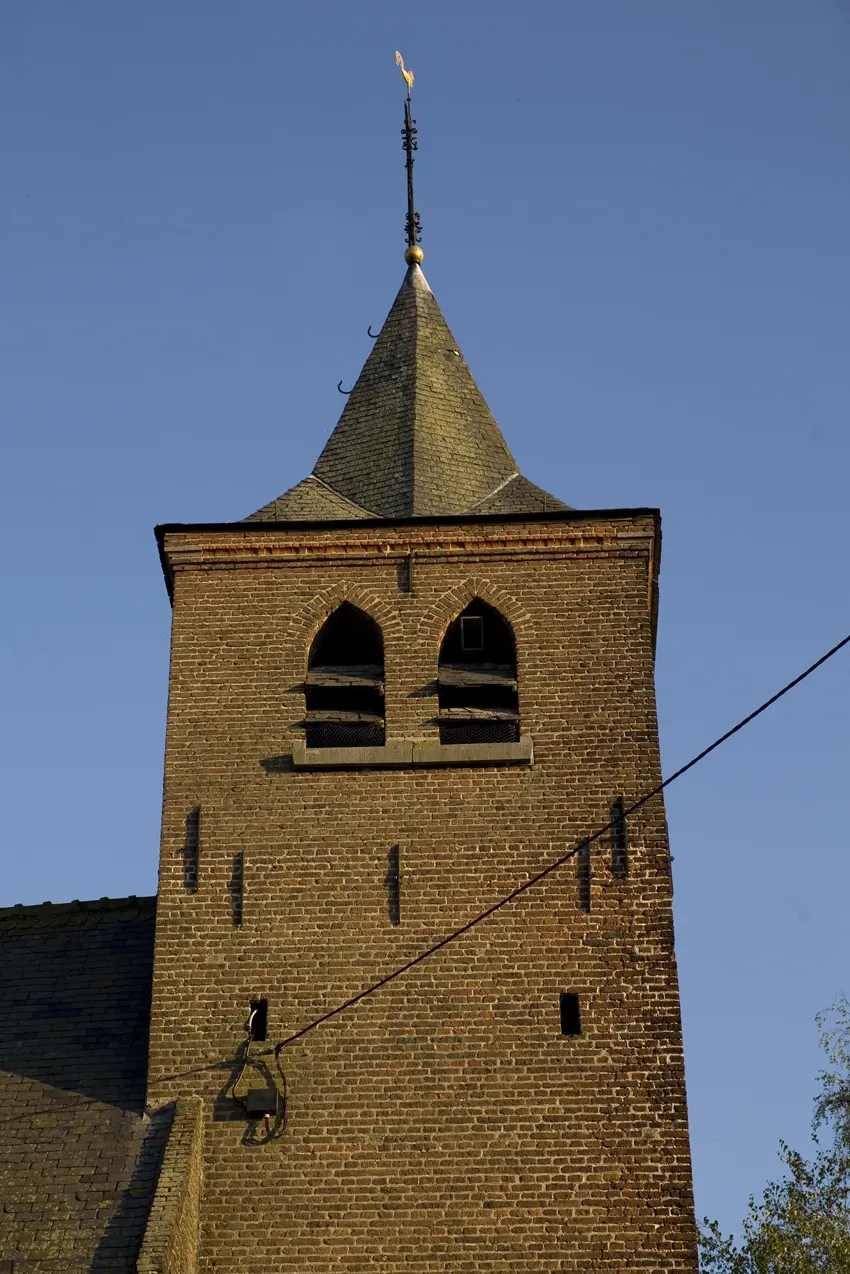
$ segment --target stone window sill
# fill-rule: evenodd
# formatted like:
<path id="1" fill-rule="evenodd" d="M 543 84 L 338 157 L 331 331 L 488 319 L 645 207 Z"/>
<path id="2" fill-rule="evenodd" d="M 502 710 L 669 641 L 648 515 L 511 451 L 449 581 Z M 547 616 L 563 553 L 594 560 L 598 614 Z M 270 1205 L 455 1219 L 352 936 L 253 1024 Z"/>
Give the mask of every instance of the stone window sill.
<path id="1" fill-rule="evenodd" d="M 414 768 L 419 767 L 453 766 L 532 765 L 533 761 L 533 743 L 530 734 L 515 742 L 445 745 L 434 742 L 420 742 L 409 740 L 388 740 L 384 746 L 355 748 L 309 748 L 301 741 L 293 742 L 292 757 L 294 769 Z"/>

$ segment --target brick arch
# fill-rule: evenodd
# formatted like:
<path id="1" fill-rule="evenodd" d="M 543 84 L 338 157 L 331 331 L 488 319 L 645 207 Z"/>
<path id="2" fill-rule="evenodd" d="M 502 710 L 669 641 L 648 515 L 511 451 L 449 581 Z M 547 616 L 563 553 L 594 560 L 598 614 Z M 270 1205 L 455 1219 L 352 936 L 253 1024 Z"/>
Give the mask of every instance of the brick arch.
<path id="1" fill-rule="evenodd" d="M 421 642 L 431 642 L 435 651 L 439 651 L 440 644 L 451 621 L 475 598 L 479 598 L 501 613 L 513 628 L 517 644 L 517 654 L 519 660 L 521 647 L 527 649 L 534 641 L 534 629 L 533 622 L 527 611 L 509 593 L 481 578 L 473 577 L 460 583 L 447 592 L 425 612 L 419 626 L 419 637 Z"/>
<path id="2" fill-rule="evenodd" d="M 385 648 L 401 635 L 401 623 L 397 613 L 382 599 L 367 590 L 339 584 L 323 590 L 312 599 L 290 621 L 287 632 L 288 643 L 298 646 L 306 660 L 312 641 L 330 614 L 344 602 L 348 602 L 370 616 L 381 628 Z"/>

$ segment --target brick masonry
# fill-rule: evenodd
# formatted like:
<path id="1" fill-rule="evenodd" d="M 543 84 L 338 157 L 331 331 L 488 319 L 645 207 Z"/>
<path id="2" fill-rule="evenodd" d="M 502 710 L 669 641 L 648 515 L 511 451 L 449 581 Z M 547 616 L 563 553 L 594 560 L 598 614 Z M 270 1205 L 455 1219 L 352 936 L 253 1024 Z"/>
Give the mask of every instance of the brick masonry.
<path id="1" fill-rule="evenodd" d="M 285 1131 L 267 1141 L 230 1098 L 250 999 L 269 998 L 269 1043 L 298 1029 L 459 926 L 606 820 L 613 797 L 636 798 L 660 779 L 653 681 L 653 581 L 658 559 L 658 522 L 642 511 L 617 515 L 555 515 L 549 520 L 282 527 L 186 528 L 165 533 L 164 550 L 175 591 L 148 1100 L 152 1106 L 197 1094 L 205 1118 L 199 1270 L 263 1274 L 333 1274 L 378 1269 L 394 1274 L 550 1274 L 554 1271 L 681 1272 L 697 1270 L 666 824 L 660 798 L 629 820 L 629 878 L 614 878 L 608 842 L 593 846 L 591 912 L 579 909 L 575 867 L 571 863 L 433 959 L 283 1051 L 290 1101 Z M 309 771 L 292 765 L 293 745 L 303 741 L 303 684 L 309 643 L 332 608 L 348 599 L 381 624 L 385 645 L 387 739 L 437 743 L 435 675 L 440 639 L 449 622 L 476 595 L 498 608 L 515 627 L 522 734 L 533 741 L 533 763 Z M 201 808 L 198 890 L 186 892 L 183 871 L 186 814 Z M 385 883 L 388 850 L 400 847 L 400 925 L 389 924 Z M 580 996 L 583 1034 L 564 1038 L 559 1030 L 559 994 Z M 270 1057 L 257 1057 L 242 1083 L 264 1088 L 273 1076 Z M 234 925 L 234 863 L 243 855 L 242 925 Z M 399 588 L 405 563 L 410 564 L 410 591 Z"/>
<path id="2" fill-rule="evenodd" d="M 194 1274 L 197 1269 L 200 1203 L 203 1183 L 203 1105 L 198 1097 L 187 1097 L 177 1102 L 137 1265 L 137 1274 Z"/>

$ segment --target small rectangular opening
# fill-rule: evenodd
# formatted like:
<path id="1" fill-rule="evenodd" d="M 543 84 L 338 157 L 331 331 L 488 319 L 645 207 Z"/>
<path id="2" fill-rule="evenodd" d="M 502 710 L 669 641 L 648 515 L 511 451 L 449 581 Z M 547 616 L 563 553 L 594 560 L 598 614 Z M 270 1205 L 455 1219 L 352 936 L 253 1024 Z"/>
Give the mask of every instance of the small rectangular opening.
<path id="1" fill-rule="evenodd" d="M 577 853 L 576 860 L 578 903 L 580 909 L 586 912 L 591 912 L 591 857 L 589 844 L 583 844 Z"/>
<path id="2" fill-rule="evenodd" d="M 560 993 L 560 1024 L 561 1034 L 565 1036 L 577 1036 L 582 1034 L 579 998 L 577 994 L 571 993 Z"/>
<path id="3" fill-rule="evenodd" d="M 243 920 L 244 888 L 245 862 L 243 852 L 238 852 L 232 860 L 232 871 L 228 886 L 230 895 L 232 923 L 234 927 L 241 927 Z"/>
<path id="4" fill-rule="evenodd" d="M 183 851 L 183 864 L 184 888 L 187 893 L 196 893 L 198 886 L 199 860 L 200 825 L 200 806 L 195 806 L 187 813 L 185 821 L 185 837 Z"/>
<path id="5" fill-rule="evenodd" d="M 460 621 L 460 627 L 461 647 L 463 651 L 483 651 L 484 647 L 483 620 L 482 616 L 461 616 Z"/>
<path id="6" fill-rule="evenodd" d="M 412 553 L 397 565 L 397 583 L 399 591 L 405 593 L 412 593 L 412 579 L 413 571 L 412 569 L 413 557 Z"/>
<path id="7" fill-rule="evenodd" d="M 610 812 L 611 834 L 612 872 L 616 878 L 625 878 L 628 874 L 628 845 L 624 798 L 618 795 L 612 803 Z"/>
<path id="8" fill-rule="evenodd" d="M 396 927 L 400 922 L 400 855 L 398 846 L 392 846 L 388 854 L 388 867 L 385 884 L 387 890 L 388 912 L 390 924 Z"/>
<path id="9" fill-rule="evenodd" d="M 250 1000 L 251 1039 L 255 1041 L 265 1041 L 267 1037 L 267 1027 L 268 1005 L 267 999 Z"/>

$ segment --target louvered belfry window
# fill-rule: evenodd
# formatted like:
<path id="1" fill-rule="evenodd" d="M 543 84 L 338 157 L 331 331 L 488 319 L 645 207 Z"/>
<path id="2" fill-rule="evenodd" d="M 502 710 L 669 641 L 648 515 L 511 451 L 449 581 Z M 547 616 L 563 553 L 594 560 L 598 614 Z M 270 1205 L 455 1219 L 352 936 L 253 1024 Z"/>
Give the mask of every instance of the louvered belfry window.
<path id="1" fill-rule="evenodd" d="M 306 707 L 305 729 L 307 747 L 314 748 L 375 747 L 385 744 L 383 638 L 378 624 L 354 605 L 345 602 L 330 615 L 314 639 L 310 651 L 305 685 Z"/>
<path id="2" fill-rule="evenodd" d="M 438 674 L 439 716 L 440 741 L 444 744 L 460 744 L 518 742 L 520 730 L 517 685 L 516 650 L 513 630 L 507 621 L 496 609 L 476 598 L 449 626 L 441 646 Z"/>

